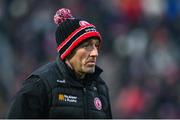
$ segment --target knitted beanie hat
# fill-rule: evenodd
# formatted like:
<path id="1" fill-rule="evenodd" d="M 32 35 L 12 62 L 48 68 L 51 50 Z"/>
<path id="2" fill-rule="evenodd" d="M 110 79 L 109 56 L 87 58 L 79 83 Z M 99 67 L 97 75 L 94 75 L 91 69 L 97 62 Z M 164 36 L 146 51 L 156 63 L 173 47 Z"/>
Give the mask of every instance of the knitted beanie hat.
<path id="1" fill-rule="evenodd" d="M 59 54 L 61 59 L 64 60 L 74 49 L 76 47 L 84 41 L 88 39 L 89 38 L 94 37 L 100 40 L 101 43 L 101 37 L 100 33 L 96 30 L 96 27 L 92 24 L 91 24 L 86 21 L 74 18 L 71 13 L 69 9 L 63 8 L 57 11 L 54 17 L 54 21 L 58 26 L 55 34 L 56 38 L 57 46 L 57 50 Z"/>

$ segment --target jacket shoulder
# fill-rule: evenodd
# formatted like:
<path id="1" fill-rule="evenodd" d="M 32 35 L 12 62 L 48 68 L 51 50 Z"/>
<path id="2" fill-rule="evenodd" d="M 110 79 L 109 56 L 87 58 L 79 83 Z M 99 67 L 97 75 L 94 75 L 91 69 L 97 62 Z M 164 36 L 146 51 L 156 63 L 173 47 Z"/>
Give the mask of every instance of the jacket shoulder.
<path id="1" fill-rule="evenodd" d="M 108 87 L 105 81 L 100 77 L 97 78 L 97 83 L 96 83 L 100 93 L 106 96 L 107 96 L 108 88 Z"/>
<path id="2" fill-rule="evenodd" d="M 48 90 L 49 91 L 53 88 L 54 88 L 58 85 L 56 81 L 56 80 L 64 78 L 63 77 L 60 71 L 61 70 L 59 70 L 57 65 L 56 62 L 50 62 L 42 66 L 33 72 L 28 78 L 32 77 L 36 77 L 41 79 L 44 83 L 46 87 Z"/>

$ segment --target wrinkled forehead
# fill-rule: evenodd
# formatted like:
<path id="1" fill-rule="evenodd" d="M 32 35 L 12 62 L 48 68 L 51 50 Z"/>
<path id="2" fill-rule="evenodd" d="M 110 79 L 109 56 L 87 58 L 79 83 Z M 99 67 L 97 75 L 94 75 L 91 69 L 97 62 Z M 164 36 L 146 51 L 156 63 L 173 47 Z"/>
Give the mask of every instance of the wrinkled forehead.
<path id="1" fill-rule="evenodd" d="M 99 48 L 101 43 L 99 39 L 94 37 L 90 37 L 92 38 L 89 38 L 85 40 L 77 46 L 75 48 L 71 53 L 69 56 L 71 56 L 69 58 L 73 57 L 78 49 L 85 45 L 90 45 L 88 44 L 95 45 Z"/>
<path id="2" fill-rule="evenodd" d="M 85 41 L 80 44 L 89 43 L 91 43 L 94 44 L 92 43 L 97 44 L 99 45 L 100 44 L 100 40 L 98 38 L 92 37 L 85 40 Z"/>

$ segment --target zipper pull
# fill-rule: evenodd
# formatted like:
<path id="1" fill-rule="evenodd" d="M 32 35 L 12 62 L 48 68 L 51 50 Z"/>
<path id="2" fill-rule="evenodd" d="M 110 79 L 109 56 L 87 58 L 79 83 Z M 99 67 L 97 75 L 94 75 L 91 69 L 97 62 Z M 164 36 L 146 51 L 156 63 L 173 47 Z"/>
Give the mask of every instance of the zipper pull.
<path id="1" fill-rule="evenodd" d="M 97 87 L 94 86 L 93 89 L 95 91 L 97 91 Z"/>
<path id="2" fill-rule="evenodd" d="M 84 86 L 83 90 L 86 94 L 86 90 L 87 91 L 85 87 Z"/>

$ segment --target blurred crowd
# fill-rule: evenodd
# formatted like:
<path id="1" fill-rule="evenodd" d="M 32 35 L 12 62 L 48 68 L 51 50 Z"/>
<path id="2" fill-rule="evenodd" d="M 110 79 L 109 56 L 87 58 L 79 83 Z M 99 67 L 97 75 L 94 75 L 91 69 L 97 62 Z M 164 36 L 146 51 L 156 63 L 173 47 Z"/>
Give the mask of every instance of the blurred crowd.
<path id="1" fill-rule="evenodd" d="M 47 62 L 55 59 L 57 55 L 56 50 L 56 44 L 54 34 L 57 26 L 54 24 L 53 17 L 57 9 L 60 8 L 65 7 L 70 9 L 75 17 L 89 21 L 94 24 L 101 33 L 103 39 L 103 43 L 97 64 L 104 69 L 102 77 L 108 85 L 110 94 L 113 118 L 164 118 L 162 119 L 180 118 L 180 57 L 179 53 L 180 49 L 180 0 L 0 0 L 0 118 L 4 118 L 8 109 L 11 100 L 22 85 L 22 83 L 29 74 L 34 70 Z"/>

